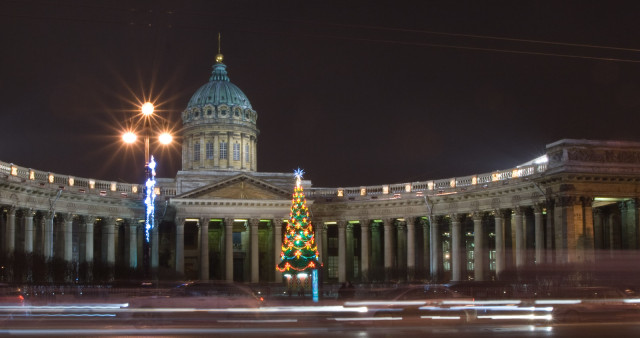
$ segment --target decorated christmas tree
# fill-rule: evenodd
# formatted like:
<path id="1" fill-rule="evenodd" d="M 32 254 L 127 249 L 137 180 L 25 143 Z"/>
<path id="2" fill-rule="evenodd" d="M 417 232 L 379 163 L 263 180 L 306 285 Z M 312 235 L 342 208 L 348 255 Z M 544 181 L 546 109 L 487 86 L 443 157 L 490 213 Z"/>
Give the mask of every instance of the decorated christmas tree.
<path id="1" fill-rule="evenodd" d="M 281 247 L 281 261 L 276 268 L 278 271 L 283 272 L 288 281 L 290 287 L 309 288 L 307 275 L 314 269 L 318 268 L 318 253 L 314 238 L 314 233 L 309 210 L 306 201 L 301 184 L 302 176 L 304 172 L 299 169 L 294 172 L 296 179 L 296 186 L 293 194 L 291 211 Z M 292 284 L 297 282 L 297 286 Z"/>

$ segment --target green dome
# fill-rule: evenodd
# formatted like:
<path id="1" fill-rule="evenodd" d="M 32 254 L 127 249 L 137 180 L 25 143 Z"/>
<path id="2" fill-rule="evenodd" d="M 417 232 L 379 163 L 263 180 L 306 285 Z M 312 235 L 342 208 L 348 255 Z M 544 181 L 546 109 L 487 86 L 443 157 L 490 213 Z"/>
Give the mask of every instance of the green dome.
<path id="1" fill-rule="evenodd" d="M 226 65 L 222 63 L 216 63 L 213 67 L 213 71 L 208 83 L 199 88 L 194 94 L 187 105 L 187 109 L 209 105 L 217 106 L 221 105 L 234 106 L 238 106 L 244 109 L 253 109 L 247 97 L 237 86 L 230 82 L 226 69 Z"/>

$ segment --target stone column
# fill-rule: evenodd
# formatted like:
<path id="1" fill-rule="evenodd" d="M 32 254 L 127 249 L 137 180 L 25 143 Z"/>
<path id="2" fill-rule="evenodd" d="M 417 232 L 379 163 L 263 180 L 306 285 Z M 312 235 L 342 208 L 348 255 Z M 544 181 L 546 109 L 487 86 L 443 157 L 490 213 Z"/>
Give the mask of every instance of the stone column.
<path id="1" fill-rule="evenodd" d="M 226 159 L 223 163 L 226 165 L 222 168 L 228 168 L 232 167 L 233 150 L 232 139 L 232 132 L 228 132 L 222 137 L 227 140 L 226 141 L 227 147 L 227 155 Z M 228 114 L 232 114 L 231 110 Z"/>
<path id="2" fill-rule="evenodd" d="M 353 228 L 353 224 L 347 222 L 346 229 L 346 256 L 345 254 L 346 279 L 351 281 L 354 277 L 354 261 L 355 257 L 354 252 L 354 243 Z"/>
<path id="3" fill-rule="evenodd" d="M 361 234 L 361 246 L 360 244 L 361 251 L 360 255 L 361 263 L 360 267 L 361 275 L 361 279 L 364 283 L 369 281 L 369 220 L 360 220 Z"/>
<path id="4" fill-rule="evenodd" d="M 422 255 L 423 253 L 423 267 L 427 275 L 429 275 L 430 267 L 430 243 L 429 222 L 426 220 L 421 218 L 420 223 L 422 226 L 423 231 L 422 232 L 423 250 Z M 426 277 L 423 274 L 422 278 Z"/>
<path id="5" fill-rule="evenodd" d="M 137 227 L 138 225 L 135 219 L 130 219 L 129 222 L 129 267 L 136 270 L 138 261 L 137 252 Z"/>
<path id="6" fill-rule="evenodd" d="M 555 259 L 554 251 L 555 246 L 554 235 L 555 232 L 554 227 L 554 208 L 553 201 L 549 200 L 546 206 L 547 207 L 546 224 L 546 252 L 545 256 L 547 263 L 553 263 Z"/>
<path id="7" fill-rule="evenodd" d="M 431 277 L 432 281 L 437 281 L 440 279 L 441 269 L 440 261 L 441 251 L 441 238 L 439 225 L 440 218 L 433 218 L 430 220 L 430 256 L 431 262 L 430 267 Z"/>
<path id="8" fill-rule="evenodd" d="M 381 265 L 381 248 L 380 227 L 380 223 L 374 221 L 371 225 L 371 259 L 370 266 L 375 273 L 376 274 L 370 274 L 370 277 L 374 278 L 377 280 L 381 277 L 379 273 Z"/>
<path id="9" fill-rule="evenodd" d="M 406 256 L 407 250 L 407 246 L 406 227 L 404 223 L 398 221 L 396 224 L 396 250 L 394 250 L 395 259 L 392 260 L 392 264 L 396 269 L 396 278 L 402 281 L 406 279 L 407 273 L 406 275 L 407 260 Z"/>
<path id="10" fill-rule="evenodd" d="M 346 282 L 346 230 L 347 222 L 343 220 L 337 221 L 338 229 L 338 281 L 341 283 Z"/>
<path id="11" fill-rule="evenodd" d="M 515 216 L 515 238 L 516 246 L 515 250 L 516 260 L 516 267 L 521 268 L 525 263 L 525 254 L 524 229 L 523 218 L 524 214 L 524 210 L 520 207 L 514 208 Z"/>
<path id="12" fill-rule="evenodd" d="M 84 216 L 85 226 L 85 262 L 90 263 L 88 264 L 93 264 L 94 252 L 94 224 L 96 217 L 94 216 Z"/>
<path id="13" fill-rule="evenodd" d="M 416 242 L 415 235 L 415 219 L 412 217 L 405 217 L 407 230 L 407 279 L 410 281 L 414 280 L 415 274 L 415 261 L 416 257 L 415 246 Z"/>
<path id="14" fill-rule="evenodd" d="M 13 255 L 15 250 L 15 243 L 16 221 L 16 206 L 9 206 L 7 220 L 7 233 L 6 242 L 7 252 L 9 255 Z"/>
<path id="15" fill-rule="evenodd" d="M 391 274 L 393 258 L 392 253 L 392 224 L 394 219 L 390 218 L 386 218 L 383 220 L 384 242 L 384 268 L 385 280 L 389 280 L 390 274 Z"/>
<path id="16" fill-rule="evenodd" d="M 319 224 L 320 224 L 320 226 L 316 225 L 313 225 L 314 237 L 315 244 L 317 248 L 318 252 L 318 261 L 319 263 L 323 263 L 325 261 L 324 257 L 325 253 L 323 246 L 324 240 L 323 242 L 322 233 L 322 222 L 314 222 L 312 223 Z M 318 269 L 320 269 L 320 266 L 318 266 Z M 280 250 L 279 247 L 278 250 Z"/>
<path id="17" fill-rule="evenodd" d="M 450 215 L 451 219 L 451 261 L 452 277 L 452 281 L 458 281 L 462 280 L 462 258 L 461 241 L 462 235 L 461 226 L 461 222 L 465 216 L 456 214 Z"/>
<path id="18" fill-rule="evenodd" d="M 504 271 L 506 262 L 505 255 L 505 237 L 504 233 L 505 217 L 505 210 L 496 209 L 494 212 L 495 232 L 495 236 L 496 256 L 495 260 L 496 264 L 496 275 L 499 280 L 499 278 L 501 273 Z"/>
<path id="19" fill-rule="evenodd" d="M 219 161 L 220 155 L 220 143 L 219 134 L 216 130 L 216 132 L 213 132 L 213 142 L 214 154 L 213 158 L 214 162 L 214 166 L 215 168 L 219 168 L 220 164 L 220 159 Z M 216 151 L 217 148 L 217 153 Z"/>
<path id="20" fill-rule="evenodd" d="M 44 256 L 45 260 L 49 260 L 53 258 L 53 233 L 55 213 L 50 212 L 46 213 L 46 220 L 44 226 L 44 238 L 43 242 L 44 250 Z"/>
<path id="21" fill-rule="evenodd" d="M 485 281 L 485 236 L 484 229 L 482 225 L 482 213 L 478 212 L 473 212 L 474 234 L 474 279 L 477 281 Z"/>
<path id="22" fill-rule="evenodd" d="M 62 214 L 64 225 L 63 231 L 64 235 L 64 246 L 63 253 L 64 251 L 63 257 L 66 262 L 72 262 L 72 247 L 73 249 L 72 236 L 73 214 L 69 213 L 65 213 L 67 214 Z"/>
<path id="23" fill-rule="evenodd" d="M 251 283 L 259 283 L 259 243 L 258 232 L 260 220 L 257 218 L 253 218 L 249 220 L 250 230 L 251 262 Z"/>
<path id="24" fill-rule="evenodd" d="M 276 265 L 281 262 L 282 244 L 283 235 L 282 234 L 282 224 L 281 220 L 273 220 L 272 223 L 273 227 L 275 254 L 275 259 Z M 282 274 L 278 270 L 275 274 L 275 282 L 282 282 Z M 321 229 L 324 227 L 322 223 L 320 223 Z"/>
<path id="25" fill-rule="evenodd" d="M 107 239 L 107 264 L 112 268 L 115 264 L 115 234 L 117 225 L 116 224 L 116 219 L 113 217 L 105 217 L 103 220 L 106 231 Z"/>
<path id="26" fill-rule="evenodd" d="M 184 236 L 185 218 L 176 218 L 176 242 L 175 257 L 176 261 L 175 262 L 175 266 L 176 272 L 180 275 L 184 275 Z"/>
<path id="27" fill-rule="evenodd" d="M 234 218 L 224 218 L 225 234 L 225 280 L 232 282 L 233 280 L 233 228 Z"/>
<path id="28" fill-rule="evenodd" d="M 566 212 L 566 206 L 569 202 L 568 203 L 569 198 L 565 197 L 558 197 L 555 202 L 554 211 L 554 234 L 555 252 L 556 256 L 555 261 L 556 263 L 561 264 L 567 263 L 565 256 L 566 244 L 566 224 L 564 220 Z"/>
<path id="29" fill-rule="evenodd" d="M 543 206 L 539 204 L 534 205 L 535 233 L 535 263 L 538 265 L 544 263 L 544 241 L 543 220 L 542 216 Z"/>
<path id="30" fill-rule="evenodd" d="M 325 257 L 323 258 L 323 262 L 325 262 L 328 258 L 328 249 L 327 226 L 323 221 L 321 224 L 322 250 L 323 250 Z M 327 278 L 327 274 L 322 275 L 325 276 L 322 278 Z"/>
<path id="31" fill-rule="evenodd" d="M 583 252 L 578 254 L 578 261 L 592 262 L 595 260 L 594 245 L 594 233 L 593 210 L 592 206 L 593 198 L 589 197 L 581 197 L 582 205 L 582 211 L 583 219 L 582 225 L 578 224 L 577 227 L 582 229 L 582 233 L 578 239 L 580 248 Z"/>
<path id="32" fill-rule="evenodd" d="M 33 228 L 35 214 L 32 208 L 28 208 L 23 210 L 25 221 L 25 240 L 24 251 L 27 255 L 33 253 L 34 235 L 34 226 Z"/>
<path id="33" fill-rule="evenodd" d="M 199 219 L 200 227 L 200 280 L 205 281 L 209 280 L 209 235 L 209 217 L 203 217 Z"/>

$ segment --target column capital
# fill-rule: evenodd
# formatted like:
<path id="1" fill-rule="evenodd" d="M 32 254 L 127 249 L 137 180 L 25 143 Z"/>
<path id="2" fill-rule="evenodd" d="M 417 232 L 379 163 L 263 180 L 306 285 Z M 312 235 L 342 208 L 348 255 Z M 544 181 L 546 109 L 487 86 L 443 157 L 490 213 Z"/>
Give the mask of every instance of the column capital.
<path id="1" fill-rule="evenodd" d="M 591 207 L 594 200 L 594 198 L 589 196 L 582 196 L 580 199 L 584 207 Z M 629 206 L 632 208 L 633 208 L 633 204 L 632 206 L 633 201 L 626 201 L 627 206 Z"/>
<path id="2" fill-rule="evenodd" d="M 9 214 L 15 214 L 17 210 L 17 206 L 15 205 L 9 205 L 7 208 L 8 215 Z"/>
<path id="3" fill-rule="evenodd" d="M 252 227 L 258 227 L 260 222 L 260 219 L 258 218 L 253 218 L 249 219 L 249 225 Z"/>
<path id="4" fill-rule="evenodd" d="M 176 217 L 175 220 L 176 225 L 179 226 L 184 226 L 184 225 L 186 218 L 184 217 Z"/>
<path id="5" fill-rule="evenodd" d="M 35 208 L 28 207 L 23 209 L 23 214 L 27 217 L 35 218 L 37 214 L 37 210 L 33 209 Z"/>
<path id="6" fill-rule="evenodd" d="M 110 225 L 116 225 L 116 218 L 112 216 L 107 216 L 109 217 L 103 217 L 101 218 L 105 224 Z"/>
<path id="7" fill-rule="evenodd" d="M 93 215 L 85 215 L 83 217 L 85 224 L 89 224 L 93 225 L 95 222 L 97 218 L 97 216 Z"/>
<path id="8" fill-rule="evenodd" d="M 516 216 L 523 216 L 525 212 L 525 207 L 517 206 L 516 205 L 513 209 L 512 208 L 513 212 Z"/>
<path id="9" fill-rule="evenodd" d="M 354 227 L 352 223 L 347 223 L 346 226 L 346 230 L 350 232 L 352 232 Z"/>
<path id="10" fill-rule="evenodd" d="M 346 229 L 347 223 L 347 221 L 345 220 L 338 220 L 336 223 L 339 229 Z"/>
<path id="11" fill-rule="evenodd" d="M 359 220 L 359 221 L 361 228 L 368 228 L 370 224 L 371 220 L 367 219 L 362 219 L 364 220 Z"/>
<path id="12" fill-rule="evenodd" d="M 394 217 L 390 218 L 383 218 L 382 220 L 385 227 L 388 226 L 392 226 L 396 220 L 396 218 Z"/>
<path id="13" fill-rule="evenodd" d="M 415 218 L 411 216 L 409 216 L 404 218 L 407 225 L 408 226 L 409 224 L 414 225 L 415 223 Z"/>
<path id="14" fill-rule="evenodd" d="M 453 222 L 460 223 L 466 218 L 466 214 L 462 213 L 457 213 L 459 214 L 451 214 L 449 215 L 452 221 Z"/>
<path id="15" fill-rule="evenodd" d="M 225 226 L 226 227 L 233 227 L 234 220 L 235 219 L 230 217 L 226 217 L 222 219 Z"/>
<path id="16" fill-rule="evenodd" d="M 535 205 L 534 203 L 533 209 L 535 214 L 539 214 L 542 213 L 543 209 L 545 208 L 545 204 L 543 203 L 536 203 Z"/>
<path id="17" fill-rule="evenodd" d="M 472 213 L 472 217 L 474 221 L 481 221 L 483 217 L 484 213 L 479 211 L 475 211 Z"/>
<path id="18" fill-rule="evenodd" d="M 205 225 L 208 226 L 210 219 L 210 217 L 203 217 L 199 218 L 199 226 L 201 227 Z"/>

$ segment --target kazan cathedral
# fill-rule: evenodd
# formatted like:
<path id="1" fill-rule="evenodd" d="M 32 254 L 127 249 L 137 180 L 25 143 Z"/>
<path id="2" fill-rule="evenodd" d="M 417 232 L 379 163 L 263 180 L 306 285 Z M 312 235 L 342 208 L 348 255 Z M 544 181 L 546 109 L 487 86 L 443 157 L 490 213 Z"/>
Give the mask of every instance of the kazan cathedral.
<path id="1" fill-rule="evenodd" d="M 210 79 L 195 92 L 182 113 L 182 168 L 174 178 L 157 178 L 155 220 L 148 244 L 145 238 L 144 186 L 53 173 L 44 168 L 28 168 L 8 162 L 0 162 L 0 282 L 36 282 L 59 281 L 84 283 L 147 277 L 146 266 L 153 279 L 225 280 L 249 283 L 280 283 L 284 276 L 274 268 L 279 264 L 284 231 L 291 207 L 291 194 L 295 185 L 293 173 L 258 172 L 258 114 L 243 91 L 231 82 L 221 55 L 217 56 Z M 373 186 L 335 187 L 314 187 L 309 180 L 302 180 L 310 211 L 323 283 L 352 281 L 363 283 L 419 281 L 443 282 L 500 280 L 545 267 L 592 266 L 615 259 L 640 258 L 640 143 L 565 139 L 546 145 L 546 155 L 503 170 L 416 182 L 383 183 Z"/>

